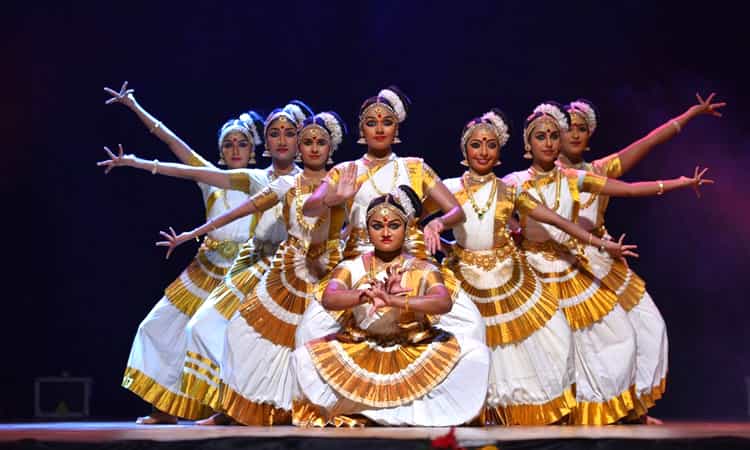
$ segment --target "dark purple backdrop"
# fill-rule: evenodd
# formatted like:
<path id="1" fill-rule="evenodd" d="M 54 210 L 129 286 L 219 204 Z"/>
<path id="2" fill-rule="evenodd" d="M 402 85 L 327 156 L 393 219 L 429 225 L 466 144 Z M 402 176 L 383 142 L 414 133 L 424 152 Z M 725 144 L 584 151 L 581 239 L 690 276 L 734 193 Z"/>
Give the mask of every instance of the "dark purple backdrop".
<path id="1" fill-rule="evenodd" d="M 613 200 L 607 223 L 613 232 L 625 231 L 641 248 L 641 260 L 633 262 L 667 321 L 671 347 L 668 392 L 653 413 L 668 418 L 740 418 L 748 416 L 744 377 L 750 374 L 747 290 L 750 218 L 746 205 L 749 128 L 745 16 L 716 1 L 688 7 L 687 2 L 609 6 L 599 2 L 457 2 L 440 7 L 436 2 L 305 2 L 233 2 L 214 7 L 207 2 L 150 2 L 39 6 L 18 15 L 5 43 L 4 93 L 10 99 L 2 121 L 9 132 L 2 159 L 6 254 L 4 266 L 2 397 L 0 420 L 31 417 L 33 377 L 65 372 L 94 378 L 93 415 L 130 418 L 149 409 L 119 384 L 136 326 L 195 252 L 195 245 L 186 245 L 168 262 L 154 245 L 159 230 L 171 225 L 180 231 L 199 223 L 204 217 L 198 189 L 191 184 L 122 168 L 105 177 L 94 163 L 104 157 L 101 146 L 123 143 L 127 150 L 148 158 L 174 159 L 166 147 L 151 136 L 134 115 L 120 105 L 104 106 L 103 85 L 117 88 L 127 78 L 141 103 L 204 155 L 216 156 L 216 128 L 230 116 L 252 107 L 266 112 L 292 98 L 301 97 L 316 109 L 336 109 L 354 129 L 358 103 L 389 83 L 396 83 L 415 100 L 401 134 L 400 154 L 422 156 L 445 178 L 460 174 L 458 143 L 462 123 L 496 105 L 508 112 L 516 126 L 498 174 L 525 168 L 519 126 L 534 105 L 549 98 L 565 102 L 581 95 L 594 101 L 600 109 L 600 127 L 592 142 L 594 158 L 618 149 L 691 105 L 695 91 L 716 91 L 730 103 L 723 119 L 700 117 L 628 175 L 627 180 L 666 178 L 691 173 L 695 163 L 709 166 L 718 183 L 699 202 L 689 190 L 654 199 Z M 363 151 L 351 136 L 336 155 L 337 160 L 356 158 Z"/>

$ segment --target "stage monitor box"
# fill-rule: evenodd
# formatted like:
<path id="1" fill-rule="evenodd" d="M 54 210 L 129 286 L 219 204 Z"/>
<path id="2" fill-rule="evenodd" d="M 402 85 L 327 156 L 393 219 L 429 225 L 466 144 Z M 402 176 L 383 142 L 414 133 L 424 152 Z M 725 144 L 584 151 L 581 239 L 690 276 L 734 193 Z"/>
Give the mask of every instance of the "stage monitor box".
<path id="1" fill-rule="evenodd" d="M 87 377 L 75 377 L 61 376 L 59 377 L 40 377 L 35 379 L 34 388 L 34 416 L 38 418 L 84 418 L 90 415 L 89 405 L 91 394 L 92 379 Z"/>

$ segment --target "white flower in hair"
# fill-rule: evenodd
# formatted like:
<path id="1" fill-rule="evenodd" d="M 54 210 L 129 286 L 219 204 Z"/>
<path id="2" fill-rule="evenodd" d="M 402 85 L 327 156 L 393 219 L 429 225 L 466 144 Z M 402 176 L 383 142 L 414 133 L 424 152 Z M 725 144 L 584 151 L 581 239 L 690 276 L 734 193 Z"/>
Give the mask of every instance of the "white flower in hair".
<path id="1" fill-rule="evenodd" d="M 409 197 L 400 187 L 397 187 L 390 193 L 402 207 L 409 218 L 414 218 L 416 211 Z"/>
<path id="2" fill-rule="evenodd" d="M 549 115 L 553 117 L 557 122 L 559 127 L 563 130 L 568 130 L 569 126 L 568 121 L 565 115 L 560 109 L 560 108 L 552 104 L 542 103 L 535 108 L 533 112 L 536 113 L 544 113 Z"/>
<path id="3" fill-rule="evenodd" d="M 299 106 L 295 104 L 289 104 L 284 107 L 284 111 L 290 114 L 292 118 L 297 124 L 301 124 L 305 120 L 306 116 L 305 114 Z"/>
<path id="4" fill-rule="evenodd" d="M 322 119 L 331 136 L 332 146 L 331 151 L 335 151 L 338 146 L 340 145 L 343 140 L 343 130 L 341 125 L 335 116 L 326 112 L 319 113 L 317 116 Z"/>
<path id="5" fill-rule="evenodd" d="M 404 121 L 406 118 L 406 110 L 402 100 L 397 93 L 389 89 L 382 89 L 377 95 L 386 99 L 393 107 L 395 113 L 396 113 L 399 123 Z"/>
<path id="6" fill-rule="evenodd" d="M 249 131 L 252 137 L 253 144 L 256 146 L 263 144 L 261 139 L 255 122 L 250 115 L 246 113 L 242 113 L 238 119 L 243 122 L 245 126 Z"/>
<path id="7" fill-rule="evenodd" d="M 509 130 L 507 125 L 501 116 L 500 116 L 493 111 L 489 111 L 482 116 L 480 119 L 489 121 L 496 130 L 498 134 L 499 144 L 501 148 L 506 144 L 509 139 Z"/>
<path id="8" fill-rule="evenodd" d="M 597 126 L 597 119 L 596 114 L 594 110 L 588 103 L 579 101 L 574 101 L 570 103 L 570 107 L 583 115 L 590 129 L 590 133 L 594 132 Z"/>

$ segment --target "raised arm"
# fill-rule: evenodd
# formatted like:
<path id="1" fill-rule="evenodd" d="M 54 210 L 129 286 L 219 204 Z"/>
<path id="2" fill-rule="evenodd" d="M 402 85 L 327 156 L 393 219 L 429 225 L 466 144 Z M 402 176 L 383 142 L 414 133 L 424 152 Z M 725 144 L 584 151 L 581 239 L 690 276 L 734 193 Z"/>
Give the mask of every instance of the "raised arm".
<path id="1" fill-rule="evenodd" d="M 614 197 L 639 197 L 661 195 L 666 192 L 678 189 L 692 186 L 696 194 L 700 199 L 700 186 L 707 184 L 714 184 L 713 180 L 702 178 L 709 168 L 700 169 L 700 167 L 696 167 L 693 178 L 683 176 L 678 178 L 661 181 L 636 182 L 630 183 L 624 182 L 610 178 L 606 178 L 599 192 L 602 194 Z M 596 192 L 596 188 L 592 189 L 587 189 L 585 182 L 582 191 L 592 192 Z"/>
<path id="2" fill-rule="evenodd" d="M 667 141 L 675 136 L 694 118 L 701 115 L 710 115 L 716 117 L 721 117 L 722 115 L 719 109 L 725 106 L 725 102 L 712 103 L 716 94 L 712 92 L 705 101 L 698 92 L 696 98 L 698 103 L 690 107 L 682 114 L 668 121 L 650 132 L 650 133 L 619 151 L 615 153 L 620 160 L 621 168 L 621 175 L 630 170 L 644 158 L 654 147 Z"/>
<path id="3" fill-rule="evenodd" d="M 110 159 L 98 162 L 96 166 L 105 167 L 105 174 L 108 174 L 113 168 L 120 167 L 131 167 L 151 172 L 154 175 L 158 174 L 173 177 L 187 179 L 217 187 L 223 189 L 232 189 L 233 185 L 233 176 L 242 176 L 242 171 L 237 171 L 221 170 L 214 167 L 199 167 L 174 163 L 166 163 L 158 161 L 158 159 L 150 160 L 146 160 L 139 158 L 132 154 L 124 155 L 124 151 L 122 145 L 118 145 L 119 149 L 118 155 L 113 154 L 107 146 L 103 147 Z"/>
<path id="4" fill-rule="evenodd" d="M 144 109 L 136 100 L 134 96 L 134 89 L 127 89 L 128 82 L 125 80 L 119 92 L 105 86 L 104 91 L 113 96 L 104 103 L 107 104 L 119 103 L 124 105 L 134 112 L 148 130 L 168 146 L 173 153 L 182 163 L 193 166 L 204 166 L 213 167 L 215 166 L 202 157 L 180 138 L 160 121 Z"/>
<path id="5" fill-rule="evenodd" d="M 332 207 L 339 205 L 352 198 L 357 193 L 356 180 L 356 175 L 357 171 L 355 163 L 347 164 L 343 169 L 337 167 L 333 168 L 327 177 L 321 184 L 305 202 L 303 206 L 303 214 L 309 217 L 317 217 L 321 216 Z M 333 185 L 332 184 L 332 179 L 337 179 Z"/>

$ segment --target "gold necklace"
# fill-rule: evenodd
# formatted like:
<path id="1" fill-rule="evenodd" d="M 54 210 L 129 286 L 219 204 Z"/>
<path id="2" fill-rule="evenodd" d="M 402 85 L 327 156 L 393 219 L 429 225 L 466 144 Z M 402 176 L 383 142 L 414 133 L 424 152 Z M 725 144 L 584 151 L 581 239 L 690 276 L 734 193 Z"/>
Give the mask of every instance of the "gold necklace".
<path id="1" fill-rule="evenodd" d="M 406 260 L 405 260 L 401 254 L 388 263 L 384 263 L 380 270 L 376 270 L 376 258 L 373 252 L 370 255 L 368 274 L 371 283 L 374 284 L 377 280 L 377 274 L 381 272 L 387 272 L 388 269 L 393 266 L 399 265 L 403 267 Z"/>
<path id="2" fill-rule="evenodd" d="M 487 213 L 496 199 L 497 185 L 497 178 L 493 176 L 492 185 L 491 191 L 486 203 L 482 208 L 477 203 L 473 195 L 466 179 L 468 176 L 468 171 L 461 179 L 463 187 L 466 192 L 469 199 L 471 205 L 475 212 L 478 216 L 481 221 L 485 213 Z"/>
<path id="3" fill-rule="evenodd" d="M 541 176 L 537 175 L 537 171 L 532 168 L 532 171 L 535 178 L 534 181 L 534 186 L 537 191 L 542 202 L 544 206 L 553 211 L 556 211 L 559 206 L 560 202 L 561 184 L 561 177 L 560 170 L 556 168 L 554 170 L 553 168 L 555 180 L 556 187 L 555 188 L 555 203 L 553 208 L 550 208 L 546 201 L 545 197 L 541 189 L 539 182 L 542 178 L 545 178 L 549 175 Z"/>
<path id="4" fill-rule="evenodd" d="M 320 226 L 321 222 L 319 217 L 315 218 L 311 225 L 303 215 L 302 187 L 301 181 L 303 176 L 301 173 L 295 177 L 295 210 L 297 222 L 303 230 L 309 233 L 313 231 Z"/>
<path id="5" fill-rule="evenodd" d="M 381 196 L 385 195 L 393 190 L 396 186 L 397 181 L 399 172 L 398 165 L 398 161 L 395 159 L 392 160 L 393 168 L 393 174 L 391 182 L 391 188 L 386 192 L 381 191 L 377 186 L 374 181 L 374 176 L 375 174 L 369 166 L 367 169 L 369 182 L 378 195 Z"/>

